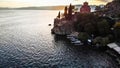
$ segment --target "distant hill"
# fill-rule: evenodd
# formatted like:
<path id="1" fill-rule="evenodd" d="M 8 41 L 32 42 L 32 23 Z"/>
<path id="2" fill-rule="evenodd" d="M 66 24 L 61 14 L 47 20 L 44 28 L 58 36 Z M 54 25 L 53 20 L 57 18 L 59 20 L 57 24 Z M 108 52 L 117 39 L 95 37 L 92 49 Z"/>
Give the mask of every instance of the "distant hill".
<path id="1" fill-rule="evenodd" d="M 36 7 L 26 7 L 14 8 L 1 8 L 0 6 L 0 10 L 9 10 L 13 9 L 18 10 L 63 10 L 65 6 L 64 5 L 62 6 L 48 6 Z M 76 5 L 75 4 L 76 8 L 81 7 L 81 5 Z M 95 5 L 90 5 L 93 7 Z"/>
<path id="2" fill-rule="evenodd" d="M 22 10 L 26 9 L 27 10 L 63 10 L 65 6 L 44 6 L 42 7 L 27 7 L 15 8 L 14 9 Z"/>
<path id="3" fill-rule="evenodd" d="M 4 7 L 6 8 L 0 7 L 0 10 L 8 10 L 13 8 L 8 8 Z"/>
<path id="4" fill-rule="evenodd" d="M 10 8 L 4 7 L 6 8 L 0 7 L 0 10 L 12 10 L 10 9 L 19 10 L 63 10 L 65 6 L 44 6 L 40 7 L 26 7 L 14 8 Z"/>

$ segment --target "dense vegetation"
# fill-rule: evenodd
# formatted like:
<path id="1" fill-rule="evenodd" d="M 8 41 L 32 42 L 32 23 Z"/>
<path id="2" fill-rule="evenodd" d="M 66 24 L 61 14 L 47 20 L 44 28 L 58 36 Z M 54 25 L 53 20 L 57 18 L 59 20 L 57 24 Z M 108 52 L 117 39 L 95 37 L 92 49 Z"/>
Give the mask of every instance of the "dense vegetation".
<path id="1" fill-rule="evenodd" d="M 115 25 L 115 21 L 107 17 L 101 17 L 97 15 L 95 15 L 92 13 L 88 14 L 78 14 L 77 16 L 77 20 L 74 25 L 74 28 L 77 29 L 75 30 L 79 32 L 79 34 L 78 38 L 82 41 L 86 43 L 88 39 L 91 39 L 92 40 L 92 44 L 100 44 L 104 46 L 107 44 L 116 40 L 116 37 L 118 40 L 118 36 L 120 39 L 120 23 L 116 23 Z"/>
<path id="2" fill-rule="evenodd" d="M 120 41 L 120 22 L 117 22 L 114 26 L 114 31 L 116 40 L 119 41 Z"/>

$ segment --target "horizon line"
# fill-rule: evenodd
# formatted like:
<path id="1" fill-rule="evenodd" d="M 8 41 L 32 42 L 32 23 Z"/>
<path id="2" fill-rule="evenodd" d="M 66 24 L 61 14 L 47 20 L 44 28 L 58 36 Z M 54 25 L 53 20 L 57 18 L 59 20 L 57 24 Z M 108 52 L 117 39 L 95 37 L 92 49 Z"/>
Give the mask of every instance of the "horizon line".
<path id="1" fill-rule="evenodd" d="M 49 6 L 45 5 L 47 6 L 25 6 L 21 7 L 23 6 L 19 7 L 4 7 L 0 6 L 0 8 L 20 8 L 33 7 L 51 7 L 64 6 L 70 6 L 68 5 L 47 5 Z M 105 4 L 102 4 L 98 5 L 89 5 L 92 6 L 98 6 L 103 5 Z M 81 4 L 72 4 L 75 5 L 83 5 Z"/>

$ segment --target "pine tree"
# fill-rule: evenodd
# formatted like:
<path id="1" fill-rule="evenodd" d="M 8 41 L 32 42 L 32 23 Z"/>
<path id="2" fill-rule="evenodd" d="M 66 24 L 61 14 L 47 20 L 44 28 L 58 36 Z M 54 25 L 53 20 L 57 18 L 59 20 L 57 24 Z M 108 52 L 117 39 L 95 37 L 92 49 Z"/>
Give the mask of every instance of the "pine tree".
<path id="1" fill-rule="evenodd" d="M 66 19 L 67 17 L 67 13 L 68 9 L 67 11 L 67 5 L 64 10 L 64 15 Z"/>
<path id="2" fill-rule="evenodd" d="M 57 17 L 60 18 L 60 10 Z"/>
<path id="3" fill-rule="evenodd" d="M 72 17 L 72 5 L 70 4 L 68 11 L 68 18 L 71 19 Z"/>

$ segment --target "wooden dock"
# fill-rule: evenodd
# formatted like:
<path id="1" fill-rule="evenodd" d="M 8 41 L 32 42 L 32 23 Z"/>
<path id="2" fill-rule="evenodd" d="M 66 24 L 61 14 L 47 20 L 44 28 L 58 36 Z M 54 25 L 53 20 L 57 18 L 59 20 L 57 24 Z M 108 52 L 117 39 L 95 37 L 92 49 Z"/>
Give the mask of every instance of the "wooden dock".
<path id="1" fill-rule="evenodd" d="M 120 46 L 119 46 L 115 43 L 111 43 L 107 45 L 110 49 L 112 49 L 118 53 L 120 56 Z"/>
<path id="2" fill-rule="evenodd" d="M 120 67 L 120 46 L 115 43 L 111 43 L 107 45 L 109 49 L 107 52 L 109 54 L 113 57 L 113 58 L 118 64 Z"/>

